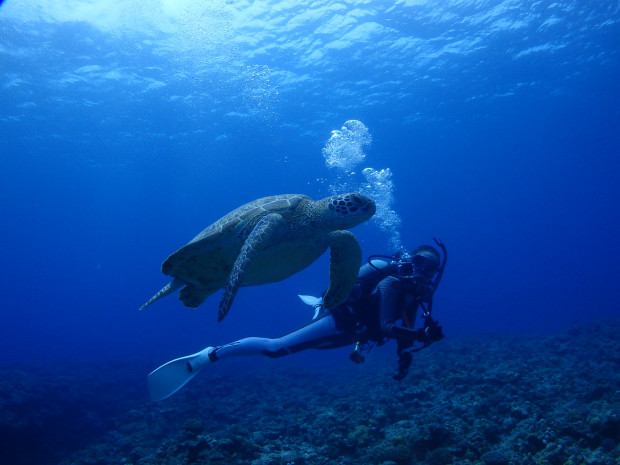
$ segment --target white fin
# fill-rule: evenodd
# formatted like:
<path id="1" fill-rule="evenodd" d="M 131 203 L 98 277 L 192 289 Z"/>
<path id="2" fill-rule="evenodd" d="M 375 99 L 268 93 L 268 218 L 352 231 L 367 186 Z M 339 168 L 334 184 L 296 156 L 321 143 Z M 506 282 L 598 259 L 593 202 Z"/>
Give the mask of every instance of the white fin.
<path id="1" fill-rule="evenodd" d="M 208 354 L 214 348 L 210 346 L 197 353 L 173 360 L 159 367 L 148 375 L 148 387 L 150 395 L 153 401 L 160 401 L 170 396 L 179 390 L 195 376 L 202 368 L 211 363 Z"/>
<path id="2" fill-rule="evenodd" d="M 306 295 L 298 295 L 299 298 L 306 304 L 313 307 L 315 309 L 315 313 L 314 314 L 313 319 L 316 319 L 322 307 L 323 300 L 322 298 Z"/>
<path id="3" fill-rule="evenodd" d="M 299 298 L 306 304 L 314 307 L 322 304 L 322 298 L 306 295 L 298 295 Z"/>
<path id="4" fill-rule="evenodd" d="M 373 263 L 371 264 L 378 269 L 380 269 L 384 268 L 390 264 L 390 263 L 383 259 L 373 259 L 369 262 Z"/>

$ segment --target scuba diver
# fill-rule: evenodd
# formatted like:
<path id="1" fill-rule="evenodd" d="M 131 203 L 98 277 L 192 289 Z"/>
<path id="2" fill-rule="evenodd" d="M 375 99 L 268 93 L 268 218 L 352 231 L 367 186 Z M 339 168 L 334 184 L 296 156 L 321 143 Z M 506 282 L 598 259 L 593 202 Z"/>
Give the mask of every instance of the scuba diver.
<path id="1" fill-rule="evenodd" d="M 251 337 L 218 346 L 210 346 L 197 353 L 170 361 L 148 374 L 149 393 L 154 401 L 163 400 L 176 392 L 188 382 L 203 368 L 209 364 L 232 357 L 258 355 L 276 358 L 308 349 L 332 349 L 354 344 L 355 348 L 349 358 L 356 363 L 362 363 L 364 359 L 363 351 L 369 351 L 373 344 L 382 345 L 390 338 L 397 339 L 398 369 L 393 379 L 400 381 L 406 377 L 412 361 L 412 353 L 420 350 L 443 338 L 442 327 L 431 316 L 433 296 L 442 277 L 447 258 L 446 248 L 440 240 L 433 238 L 443 253 L 443 259 L 435 247 L 428 245 L 419 246 L 412 253 L 400 252 L 393 256 L 375 255 L 368 257 L 368 263 L 361 267 L 356 284 L 345 302 L 332 309 L 323 308 L 321 298 L 303 295 L 299 296 L 303 302 L 315 308 L 314 319 L 297 330 L 276 339 Z M 416 329 L 415 324 L 418 308 L 422 310 L 423 325 Z"/>

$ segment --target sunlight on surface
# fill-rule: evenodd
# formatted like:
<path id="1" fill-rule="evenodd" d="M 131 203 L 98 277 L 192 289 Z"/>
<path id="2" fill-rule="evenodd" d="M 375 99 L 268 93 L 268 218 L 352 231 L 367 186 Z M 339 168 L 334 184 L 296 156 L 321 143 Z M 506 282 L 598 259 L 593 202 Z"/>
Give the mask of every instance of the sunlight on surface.
<path id="1" fill-rule="evenodd" d="M 176 26 L 187 26 L 189 21 L 200 22 L 206 27 L 205 20 L 211 17 L 216 18 L 227 8 L 226 1 L 219 1 L 161 0 L 157 2 L 124 1 L 118 0 L 72 0 L 66 1 L 54 0 L 42 2 L 37 0 L 9 1 L 3 3 L 2 17 L 10 19 L 15 19 L 25 22 L 35 22 L 39 21 L 51 23 L 84 22 L 104 32 L 126 33 L 139 32 L 173 32 Z"/>

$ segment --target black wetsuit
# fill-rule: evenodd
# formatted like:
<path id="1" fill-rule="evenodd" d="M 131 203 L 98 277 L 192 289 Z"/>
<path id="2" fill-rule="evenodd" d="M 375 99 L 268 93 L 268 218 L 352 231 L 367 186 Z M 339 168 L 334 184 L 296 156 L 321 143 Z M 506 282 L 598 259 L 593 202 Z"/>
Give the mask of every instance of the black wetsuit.
<path id="1" fill-rule="evenodd" d="M 396 265 L 390 264 L 384 268 L 377 270 L 368 265 L 362 267 L 356 284 L 349 298 L 345 303 L 333 310 L 337 323 L 341 317 L 345 322 L 347 318 L 356 322 L 359 332 L 360 324 L 363 328 L 362 336 L 368 341 L 379 342 L 387 338 L 393 338 L 399 340 L 416 341 L 420 336 L 419 331 L 413 329 L 418 308 L 420 304 L 430 301 L 431 295 L 429 283 L 425 283 L 418 279 L 415 283 L 407 278 L 397 278 L 398 272 Z M 398 324 L 398 320 L 402 320 L 402 324 Z"/>

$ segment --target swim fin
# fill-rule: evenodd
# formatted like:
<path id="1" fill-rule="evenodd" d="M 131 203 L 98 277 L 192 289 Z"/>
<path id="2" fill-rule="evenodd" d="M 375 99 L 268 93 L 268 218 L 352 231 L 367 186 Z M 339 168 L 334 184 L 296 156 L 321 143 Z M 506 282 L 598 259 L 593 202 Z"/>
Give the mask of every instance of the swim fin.
<path id="1" fill-rule="evenodd" d="M 317 317 L 322 307 L 323 299 L 321 298 L 308 295 L 298 295 L 299 298 L 306 304 L 313 307 L 315 310 L 314 316 L 313 317 L 313 321 Z"/>
<path id="2" fill-rule="evenodd" d="M 156 369 L 148 375 L 148 388 L 152 401 L 160 401 L 170 396 L 179 390 L 187 383 L 203 368 L 210 363 L 209 353 L 214 347 L 208 347 L 197 353 L 170 361 Z"/>

